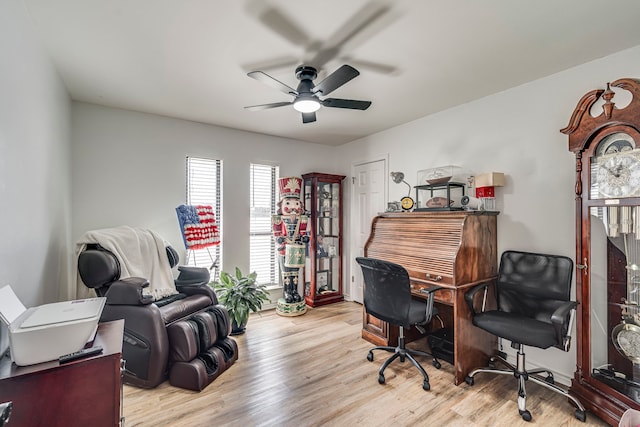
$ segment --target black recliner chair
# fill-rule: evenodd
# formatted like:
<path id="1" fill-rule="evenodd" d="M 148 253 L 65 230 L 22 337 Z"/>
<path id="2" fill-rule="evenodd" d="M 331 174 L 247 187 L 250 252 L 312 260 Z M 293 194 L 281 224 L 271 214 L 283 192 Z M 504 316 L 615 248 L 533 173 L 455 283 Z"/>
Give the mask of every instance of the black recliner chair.
<path id="1" fill-rule="evenodd" d="M 424 328 L 438 312 L 434 304 L 434 292 L 442 288 L 434 286 L 424 291 L 424 300 L 417 300 L 412 298 L 408 272 L 400 265 L 386 261 L 371 258 L 359 257 L 355 259 L 361 267 L 364 278 L 364 304 L 366 312 L 379 319 L 399 327 L 398 345 L 394 347 L 390 346 L 377 346 L 370 349 L 366 358 L 371 362 L 374 358 L 373 351 L 382 350 L 394 354 L 386 360 L 379 370 L 378 381 L 381 385 L 385 383 L 384 372 L 391 362 L 399 358 L 402 363 L 407 359 L 419 370 L 423 377 L 423 390 L 430 390 L 429 378 L 425 370 L 413 356 L 417 355 L 431 357 L 433 365 L 438 369 L 442 366 L 436 357 L 426 352 L 405 348 L 404 329 L 414 326 L 426 332 Z"/>
<path id="2" fill-rule="evenodd" d="M 492 357 L 489 361 L 489 367 L 474 370 L 466 376 L 465 381 L 470 385 L 474 385 L 474 378 L 478 373 L 485 372 L 499 374 L 514 375 L 518 380 L 518 405 L 519 413 L 526 422 L 532 419 L 531 413 L 526 409 L 526 381 L 530 380 L 546 388 L 565 396 L 573 402 L 577 408 L 575 414 L 577 419 L 585 421 L 586 415 L 584 406 L 566 390 L 554 383 L 553 373 L 545 368 L 526 370 L 524 346 L 531 346 L 543 349 L 554 347 L 564 351 L 569 351 L 571 330 L 577 302 L 570 301 L 571 284 L 574 262 L 568 257 L 516 251 L 506 251 L 502 254 L 496 284 L 497 310 L 477 310 L 473 303 L 475 294 L 480 291 L 487 292 L 488 284 L 481 284 L 470 290 L 464 297 L 472 312 L 472 321 L 474 325 L 504 339 L 511 341 L 512 348 L 517 349 L 517 365 L 514 366 L 501 357 Z M 510 369 L 496 369 L 495 361 L 505 364 Z"/>
<path id="3" fill-rule="evenodd" d="M 90 244 L 78 255 L 78 271 L 84 285 L 95 290 L 96 294 L 107 299 L 100 321 L 125 319 L 123 350 L 123 358 L 125 363 L 124 382 L 144 388 L 153 388 L 168 378 L 168 374 L 171 362 L 170 355 L 176 349 L 171 349 L 167 329 L 178 322 L 191 318 L 198 313 L 212 311 L 218 319 L 219 340 L 227 340 L 226 344 L 229 349 L 225 357 L 226 361 L 220 363 L 220 368 L 225 369 L 237 359 L 237 348 L 227 337 L 231 329 L 231 324 L 227 310 L 219 304 L 216 296 L 209 284 L 210 272 L 204 268 L 182 266 L 178 267 L 179 275 L 175 282 L 176 289 L 179 293 L 154 302 L 153 297 L 143 294 L 143 289 L 149 285 L 148 279 L 135 277 L 122 278 L 118 259 L 113 253 L 96 244 Z M 166 250 L 172 268 L 178 264 L 178 253 L 169 245 Z"/>

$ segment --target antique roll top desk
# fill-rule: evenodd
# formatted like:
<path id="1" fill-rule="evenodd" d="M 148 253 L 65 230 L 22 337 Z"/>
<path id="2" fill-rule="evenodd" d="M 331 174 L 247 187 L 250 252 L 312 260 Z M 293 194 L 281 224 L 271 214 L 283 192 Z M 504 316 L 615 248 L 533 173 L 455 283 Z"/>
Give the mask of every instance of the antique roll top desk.
<path id="1" fill-rule="evenodd" d="M 364 250 L 365 256 L 394 262 L 403 266 L 409 273 L 413 296 L 421 298 L 420 289 L 430 284 L 444 287 L 435 294 L 440 318 L 433 319 L 431 325 L 434 330 L 443 326 L 453 330 L 453 362 L 455 369 L 454 384 L 464 382 L 465 375 L 474 368 L 484 366 L 497 349 L 497 338 L 473 325 L 470 312 L 463 295 L 474 285 L 494 280 L 497 275 L 497 212 L 456 211 L 408 212 L 406 213 L 384 213 L 374 218 L 371 225 L 371 232 Z M 398 328 L 390 328 L 387 323 L 369 315 L 364 311 L 362 338 L 378 345 L 397 345 Z M 494 298 L 488 298 L 488 303 L 493 304 Z"/>

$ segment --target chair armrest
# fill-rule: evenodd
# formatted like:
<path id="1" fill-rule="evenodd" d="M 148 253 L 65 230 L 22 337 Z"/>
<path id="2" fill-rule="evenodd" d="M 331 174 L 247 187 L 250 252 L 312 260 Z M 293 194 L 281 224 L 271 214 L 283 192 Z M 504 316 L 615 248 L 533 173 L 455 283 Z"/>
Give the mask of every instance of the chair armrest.
<path id="1" fill-rule="evenodd" d="M 488 289 L 490 282 L 486 282 L 477 285 L 465 293 L 464 297 L 470 310 L 473 316 L 477 314 L 473 303 L 475 296 L 479 291 Z"/>
<path id="2" fill-rule="evenodd" d="M 207 285 L 210 280 L 210 273 L 208 269 L 201 267 L 183 266 L 179 266 L 178 269 L 179 273 L 178 277 L 175 281 L 176 287 L 190 286 L 197 285 Z"/>
<path id="3" fill-rule="evenodd" d="M 425 316 L 426 322 L 424 323 L 429 323 L 434 315 L 438 313 L 437 309 L 434 309 L 434 303 L 435 297 L 434 293 L 438 290 L 443 289 L 443 287 L 434 285 L 427 285 L 421 288 L 419 292 L 426 296 L 426 301 Z"/>
<path id="4" fill-rule="evenodd" d="M 209 297 L 214 305 L 218 303 L 217 297 L 213 289 L 209 286 L 210 274 L 208 269 L 200 267 L 181 266 L 177 269 L 181 272 L 175 282 L 176 288 L 178 292 L 188 295 L 205 295 Z"/>
<path id="5" fill-rule="evenodd" d="M 567 301 L 558 307 L 551 315 L 551 322 L 553 325 L 555 330 L 557 342 L 561 344 L 558 348 L 568 351 L 570 343 L 570 338 L 571 317 L 567 321 L 567 316 L 577 306 L 577 302 L 573 301 Z"/>
<path id="6" fill-rule="evenodd" d="M 147 279 L 134 277 L 118 280 L 111 284 L 107 293 L 106 294 L 107 299 L 106 304 L 111 305 L 147 305 L 153 303 L 153 296 L 143 294 L 143 288 L 149 287 L 149 282 Z"/>
<path id="7" fill-rule="evenodd" d="M 429 295 L 439 290 L 444 288 L 442 286 L 430 285 L 425 285 L 423 288 L 422 286 L 419 292 L 423 294 Z"/>

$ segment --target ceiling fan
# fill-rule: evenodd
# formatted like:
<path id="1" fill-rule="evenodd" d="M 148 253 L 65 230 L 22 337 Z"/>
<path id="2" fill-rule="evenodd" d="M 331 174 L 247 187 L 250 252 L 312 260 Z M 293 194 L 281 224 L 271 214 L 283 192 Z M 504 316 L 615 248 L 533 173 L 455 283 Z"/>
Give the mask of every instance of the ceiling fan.
<path id="1" fill-rule="evenodd" d="M 316 121 L 316 112 L 321 106 L 335 108 L 365 110 L 371 105 L 371 101 L 366 101 L 332 98 L 320 98 L 328 95 L 360 74 L 356 69 L 348 65 L 344 65 L 316 85 L 312 82 L 317 76 L 317 68 L 301 65 L 296 70 L 296 76 L 300 81 L 296 90 L 261 71 L 250 71 L 247 75 L 295 98 L 289 102 L 281 102 L 244 107 L 249 110 L 261 110 L 291 105 L 298 111 L 302 113 L 302 123 L 308 123 Z"/>
<path id="2" fill-rule="evenodd" d="M 291 15 L 289 8 L 285 7 L 278 7 L 262 0 L 248 0 L 247 13 L 252 15 L 263 25 L 288 42 L 302 50 L 302 56 L 284 56 L 253 64 L 246 64 L 243 68 L 251 70 L 259 69 L 265 71 L 280 70 L 302 63 L 314 67 L 320 73 L 328 62 L 337 61 L 350 63 L 362 69 L 384 74 L 393 74 L 399 71 L 396 67 L 368 60 L 359 59 L 351 54 L 356 48 L 381 32 L 399 17 L 393 9 L 394 0 L 370 0 L 356 12 L 345 20 L 343 24 L 330 35 L 323 33 L 325 37 L 317 40 L 307 29 L 303 19 Z"/>

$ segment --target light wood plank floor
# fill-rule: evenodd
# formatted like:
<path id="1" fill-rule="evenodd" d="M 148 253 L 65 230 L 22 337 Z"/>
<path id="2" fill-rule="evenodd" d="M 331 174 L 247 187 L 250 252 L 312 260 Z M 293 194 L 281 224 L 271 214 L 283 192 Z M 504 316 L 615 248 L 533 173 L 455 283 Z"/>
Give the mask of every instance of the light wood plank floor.
<path id="1" fill-rule="evenodd" d="M 527 406 L 533 416 L 531 423 L 524 422 L 518 414 L 516 399 L 517 387 L 515 377 L 479 374 L 472 388 L 467 385 L 453 386 L 453 366 L 443 361 L 441 370 L 436 370 L 429 360 L 420 360 L 430 377 L 431 391 L 423 391 L 421 374 L 408 362 L 395 362 L 385 371 L 386 384 L 378 385 L 377 370 L 387 355 L 377 351 L 374 362 L 367 362 L 366 356 L 371 344 L 360 338 L 362 306 L 349 301 L 308 310 L 306 315 L 295 317 L 280 317 L 273 311 L 251 315 L 246 334 L 236 337 L 239 347 L 239 360 L 204 390 L 198 393 L 173 387 L 166 382 L 151 391 L 125 385 L 124 404 L 126 426 L 329 426 L 384 425 L 409 426 L 606 426 L 604 422 L 588 412 L 586 424 L 574 419 L 574 408 L 565 398 L 535 384 L 528 384 Z"/>

